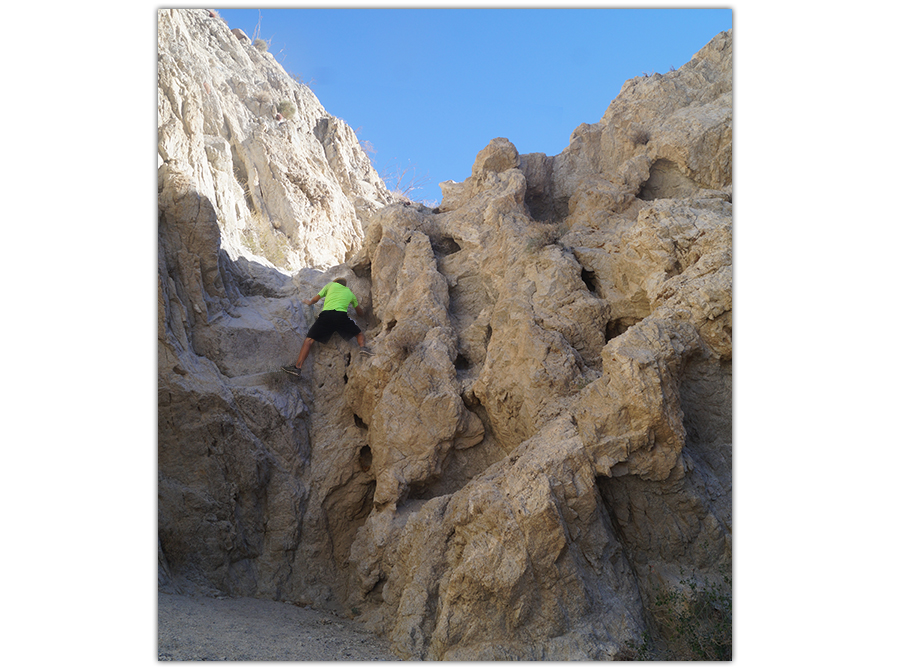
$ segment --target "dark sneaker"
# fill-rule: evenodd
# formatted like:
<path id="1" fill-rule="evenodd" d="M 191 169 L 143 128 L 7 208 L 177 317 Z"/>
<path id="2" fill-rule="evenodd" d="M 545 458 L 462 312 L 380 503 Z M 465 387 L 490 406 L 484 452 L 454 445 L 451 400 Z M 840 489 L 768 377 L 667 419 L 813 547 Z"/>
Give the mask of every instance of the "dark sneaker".
<path id="1" fill-rule="evenodd" d="M 362 347 L 360 347 L 359 350 L 360 354 L 367 356 L 373 356 L 374 353 L 366 346 Z"/>
<path id="2" fill-rule="evenodd" d="M 288 365 L 286 366 L 282 366 L 282 370 L 293 375 L 297 376 L 301 376 L 301 369 L 293 365 Z"/>

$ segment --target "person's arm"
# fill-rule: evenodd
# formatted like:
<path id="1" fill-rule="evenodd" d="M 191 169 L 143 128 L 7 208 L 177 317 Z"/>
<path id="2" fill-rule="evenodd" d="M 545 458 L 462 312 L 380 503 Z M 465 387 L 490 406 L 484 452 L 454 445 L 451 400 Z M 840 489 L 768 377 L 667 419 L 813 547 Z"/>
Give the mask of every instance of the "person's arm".
<path id="1" fill-rule="evenodd" d="M 321 298 L 321 297 L 318 293 L 313 299 L 309 300 L 303 300 L 303 302 L 307 305 L 312 305 L 318 302 Z"/>
<path id="2" fill-rule="evenodd" d="M 357 315 L 361 317 L 365 317 L 365 311 L 361 303 L 357 303 L 357 304 L 354 308 Z"/>

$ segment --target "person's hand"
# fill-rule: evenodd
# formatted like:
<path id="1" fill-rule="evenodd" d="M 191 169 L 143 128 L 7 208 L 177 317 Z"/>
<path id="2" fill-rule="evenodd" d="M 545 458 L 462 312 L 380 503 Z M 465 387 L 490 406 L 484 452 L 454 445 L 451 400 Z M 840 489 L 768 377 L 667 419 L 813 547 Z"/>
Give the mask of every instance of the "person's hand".
<path id="1" fill-rule="evenodd" d="M 313 301 L 311 300 L 303 300 L 303 303 L 309 306 L 311 306 L 313 303 Z"/>

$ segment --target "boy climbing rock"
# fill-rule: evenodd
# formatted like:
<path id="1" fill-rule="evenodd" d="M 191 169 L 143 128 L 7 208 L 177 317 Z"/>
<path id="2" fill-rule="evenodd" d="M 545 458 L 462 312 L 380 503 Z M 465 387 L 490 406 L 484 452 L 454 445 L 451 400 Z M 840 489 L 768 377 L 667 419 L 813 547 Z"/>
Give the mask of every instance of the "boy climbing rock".
<path id="1" fill-rule="evenodd" d="M 365 345 L 365 337 L 358 325 L 348 316 L 348 308 L 352 304 L 358 317 L 364 315 L 364 311 L 344 278 L 337 278 L 324 286 L 313 299 L 302 301 L 307 305 L 312 305 L 324 298 L 323 309 L 309 331 L 294 365 L 282 366 L 283 370 L 294 375 L 300 376 L 303 364 L 310 352 L 313 342 L 326 343 L 336 331 L 346 340 L 355 336 L 361 353 L 371 356 L 371 352 Z"/>

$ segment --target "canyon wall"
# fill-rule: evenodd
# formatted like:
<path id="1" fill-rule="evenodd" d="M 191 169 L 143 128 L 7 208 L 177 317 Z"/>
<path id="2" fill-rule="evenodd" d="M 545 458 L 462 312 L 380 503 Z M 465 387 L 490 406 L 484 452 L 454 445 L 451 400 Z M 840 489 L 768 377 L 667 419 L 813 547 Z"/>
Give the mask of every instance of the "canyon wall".
<path id="1" fill-rule="evenodd" d="M 578 127 L 561 155 L 520 154 L 509 140 L 496 137 L 474 159 L 472 174 L 463 183 L 443 182 L 440 207 L 393 201 L 346 124 L 328 115 L 307 88 L 288 77 L 274 59 L 205 10 L 159 10 L 159 572 L 160 590 L 253 596 L 340 609 L 387 638 L 397 654 L 410 659 L 614 659 L 628 657 L 646 634 L 663 634 L 653 608 L 655 595 L 730 574 L 731 550 L 732 37 L 720 33 L 679 70 L 628 80 L 599 122 Z M 361 357 L 354 341 L 316 345 L 299 380 L 278 370 L 294 360 L 316 310 L 300 303 L 341 274 L 368 310 L 361 322 L 374 356 Z M 279 119 L 275 105 L 286 99 L 297 108 L 292 120 Z"/>

